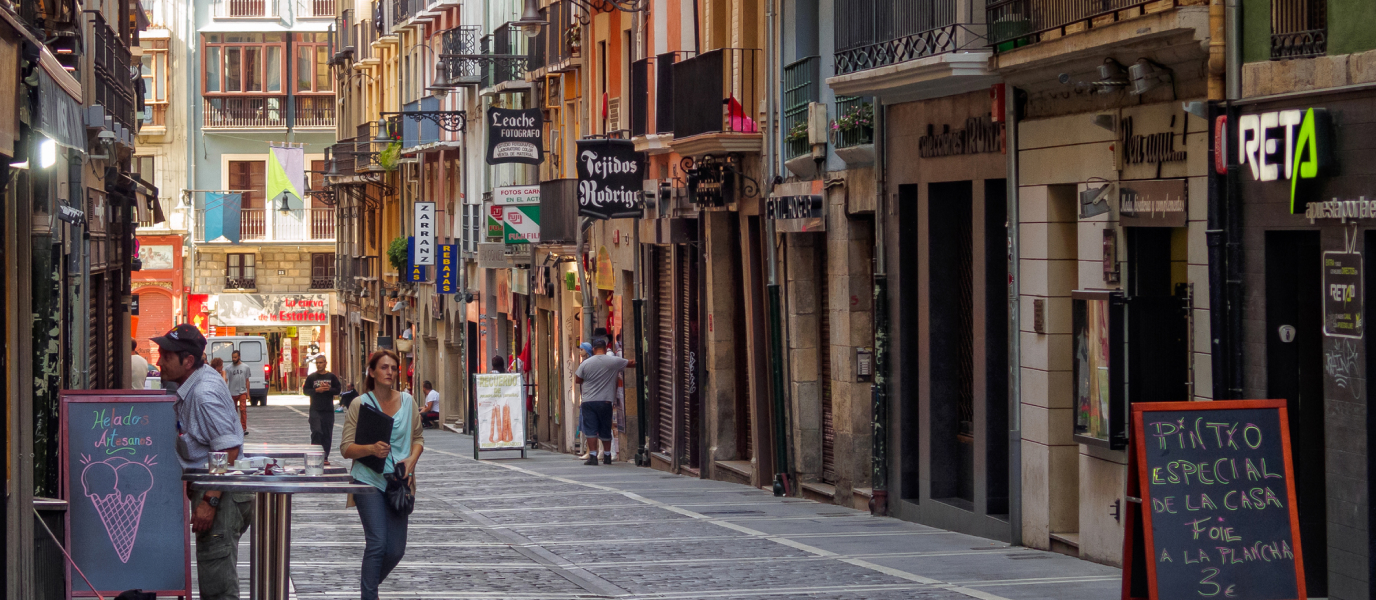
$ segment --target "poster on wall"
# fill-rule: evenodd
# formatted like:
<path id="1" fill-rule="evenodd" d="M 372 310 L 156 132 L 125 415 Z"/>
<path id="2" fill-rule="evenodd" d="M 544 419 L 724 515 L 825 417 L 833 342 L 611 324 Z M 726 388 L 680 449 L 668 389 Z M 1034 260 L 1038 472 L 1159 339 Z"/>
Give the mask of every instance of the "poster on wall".
<path id="1" fill-rule="evenodd" d="M 475 450 L 524 450 L 525 430 L 525 402 L 521 375 L 516 373 L 506 374 L 474 374 L 477 401 L 478 435 L 475 440 Z"/>
<path id="2" fill-rule="evenodd" d="M 514 163 L 537 165 L 543 161 L 543 146 L 542 142 L 543 118 L 541 109 L 506 109 L 490 107 L 487 112 L 488 133 L 487 164 L 497 164 Z"/>
<path id="3" fill-rule="evenodd" d="M 1323 288 L 1325 296 L 1324 307 L 1324 334 L 1331 337 L 1339 337 L 1359 339 L 1363 336 L 1364 322 L 1362 311 L 1363 302 L 1362 271 L 1363 262 L 1361 254 L 1357 252 L 1342 252 L 1332 251 L 1323 253 Z"/>
<path id="4" fill-rule="evenodd" d="M 634 143 L 628 140 L 593 139 L 577 141 L 577 163 L 579 215 L 600 219 L 627 218 L 640 218 L 643 214 L 643 173 L 644 155 L 636 151 Z"/>
<path id="5" fill-rule="evenodd" d="M 142 263 L 142 270 L 166 270 L 174 268 L 174 253 L 172 245 L 149 245 L 139 247 L 138 256 Z"/>
<path id="6" fill-rule="evenodd" d="M 1075 442 L 1116 449 L 1124 447 L 1126 442 L 1126 418 L 1123 413 L 1122 376 L 1124 369 L 1121 358 L 1120 343 L 1123 319 L 1122 295 L 1107 291 L 1074 291 L 1072 295 L 1072 372 L 1074 388 L 1074 412 L 1073 435 Z"/>
<path id="7" fill-rule="evenodd" d="M 328 325 L 329 313 L 329 296 L 324 294 L 221 294 L 209 296 L 209 303 L 216 307 L 211 324 L 218 326 L 279 326 L 302 325 L 309 326 Z"/>

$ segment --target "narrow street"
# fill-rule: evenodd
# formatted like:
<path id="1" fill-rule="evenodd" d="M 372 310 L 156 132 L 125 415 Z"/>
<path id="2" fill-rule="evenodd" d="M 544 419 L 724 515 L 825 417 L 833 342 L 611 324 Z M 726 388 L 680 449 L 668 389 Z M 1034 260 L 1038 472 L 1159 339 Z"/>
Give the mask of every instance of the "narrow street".
<path id="1" fill-rule="evenodd" d="M 1119 570 L 1057 554 L 1027 549 L 795 498 L 775 498 L 768 492 L 734 484 L 681 477 L 618 462 L 612 466 L 588 467 L 569 456 L 536 451 L 527 459 L 473 461 L 469 436 L 429 429 L 418 471 L 419 491 L 405 559 L 382 585 L 383 598 L 510 598 L 558 600 L 579 598 L 752 599 L 812 598 L 1036 600 L 1106 599 L 1118 595 Z M 298 496 L 294 502 L 292 577 L 297 598 L 355 598 L 363 538 L 357 514 L 339 496 Z M 250 441 L 309 442 L 304 405 L 255 408 L 250 413 Z M 247 535 L 240 553 L 240 572 L 247 591 Z"/>

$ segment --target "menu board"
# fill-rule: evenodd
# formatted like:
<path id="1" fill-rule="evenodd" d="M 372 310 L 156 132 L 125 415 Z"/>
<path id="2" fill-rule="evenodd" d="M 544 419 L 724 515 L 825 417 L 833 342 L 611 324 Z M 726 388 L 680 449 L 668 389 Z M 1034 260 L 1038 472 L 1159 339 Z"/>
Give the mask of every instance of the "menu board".
<path id="1" fill-rule="evenodd" d="M 158 391 L 103 390 L 82 392 L 63 391 L 61 409 L 65 498 L 69 505 L 66 543 L 73 559 L 96 590 L 92 590 L 76 572 L 68 575 L 72 596 L 94 596 L 97 591 L 109 598 L 127 589 L 138 588 L 164 595 L 190 596 L 190 548 L 186 501 L 176 450 L 177 437 L 173 395 Z"/>
<path id="2" fill-rule="evenodd" d="M 1141 494 L 1143 550 L 1151 599 L 1234 598 L 1253 600 L 1293 600 L 1305 598 L 1305 592 L 1285 400 L 1248 400 L 1242 401 L 1147 403 L 1133 405 L 1133 440 Z"/>

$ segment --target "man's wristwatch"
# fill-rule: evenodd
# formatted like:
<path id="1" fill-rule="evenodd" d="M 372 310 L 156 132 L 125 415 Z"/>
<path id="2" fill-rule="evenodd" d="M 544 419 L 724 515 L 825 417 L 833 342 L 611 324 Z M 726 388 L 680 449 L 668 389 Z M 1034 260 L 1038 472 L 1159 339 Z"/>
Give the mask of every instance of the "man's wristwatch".
<path id="1" fill-rule="evenodd" d="M 221 496 L 205 496 L 203 499 L 204 502 L 213 508 L 218 508 L 220 504 L 221 500 Z"/>

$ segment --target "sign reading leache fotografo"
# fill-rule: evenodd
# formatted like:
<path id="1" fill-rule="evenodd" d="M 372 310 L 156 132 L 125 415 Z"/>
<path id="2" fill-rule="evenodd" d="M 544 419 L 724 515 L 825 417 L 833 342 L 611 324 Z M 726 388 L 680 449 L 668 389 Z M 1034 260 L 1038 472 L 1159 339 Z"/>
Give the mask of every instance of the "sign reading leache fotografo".
<path id="1" fill-rule="evenodd" d="M 577 162 L 579 215 L 600 219 L 625 218 L 637 218 L 643 216 L 643 154 L 636 151 L 633 142 L 626 140 L 595 139 L 577 141 Z"/>
<path id="2" fill-rule="evenodd" d="M 326 294 L 296 294 L 280 295 L 258 294 L 221 294 L 211 296 L 216 307 L 210 323 L 217 326 L 306 326 L 327 325 L 329 320 L 329 300 Z"/>
<path id="3" fill-rule="evenodd" d="M 517 163 L 537 165 L 543 161 L 543 146 L 542 141 L 543 117 L 540 109 L 515 110 L 490 107 L 487 114 L 488 132 L 488 145 L 486 163 L 491 164 Z"/>

